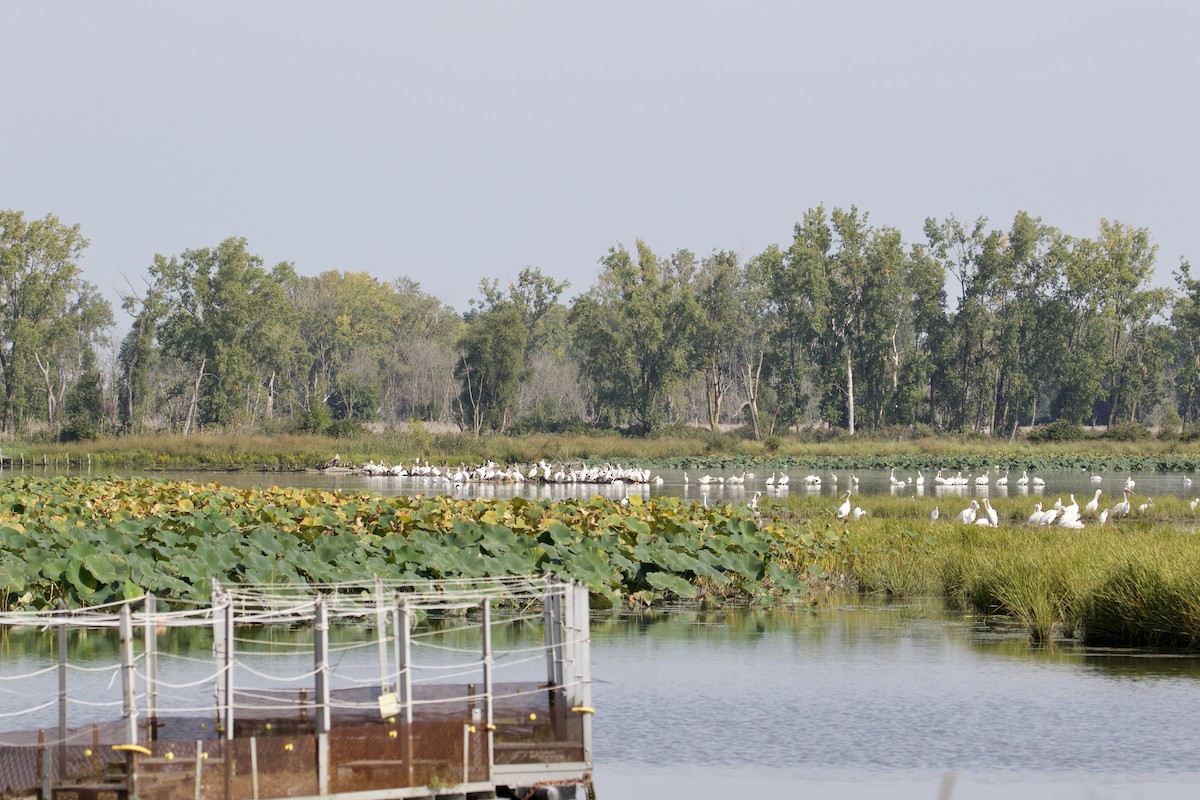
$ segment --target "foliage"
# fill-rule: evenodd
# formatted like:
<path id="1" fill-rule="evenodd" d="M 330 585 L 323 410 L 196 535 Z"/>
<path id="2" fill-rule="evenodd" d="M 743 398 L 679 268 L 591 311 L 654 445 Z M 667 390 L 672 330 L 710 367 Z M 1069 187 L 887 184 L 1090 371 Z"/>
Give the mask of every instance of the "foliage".
<path id="1" fill-rule="evenodd" d="M 1028 439 L 1032 442 L 1053 442 L 1076 441 L 1084 438 L 1085 432 L 1080 424 L 1064 419 L 1033 428 L 1028 435 Z"/>
<path id="2" fill-rule="evenodd" d="M 646 502 L 634 496 L 624 505 L 599 498 L 553 502 L 464 500 L 445 496 L 384 498 L 370 493 L 351 494 L 299 489 L 238 490 L 220 486 L 141 480 L 87 480 L 51 478 L 0 483 L 0 604 L 5 608 L 48 607 L 61 600 L 73 606 L 97 604 L 150 591 L 163 596 L 205 599 L 215 578 L 227 583 L 317 582 L 367 579 L 374 575 L 417 579 L 559 572 L 586 582 L 599 601 L 649 605 L 669 598 L 766 599 L 803 591 L 806 579 L 822 577 L 820 562 L 837 537 L 759 521 L 745 506 L 704 507 L 674 499 Z"/>

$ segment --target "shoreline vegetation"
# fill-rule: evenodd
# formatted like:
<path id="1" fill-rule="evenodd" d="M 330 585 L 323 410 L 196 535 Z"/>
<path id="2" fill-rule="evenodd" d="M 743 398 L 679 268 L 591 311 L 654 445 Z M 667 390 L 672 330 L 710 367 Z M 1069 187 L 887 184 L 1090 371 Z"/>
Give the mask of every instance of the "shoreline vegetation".
<path id="1" fill-rule="evenodd" d="M 1200 650 L 1200 515 L 1183 499 L 1164 497 L 1148 511 L 1075 531 L 1026 525 L 1028 498 L 997 498 L 998 528 L 954 523 L 951 509 L 936 523 L 929 516 L 939 498 L 871 497 L 869 515 L 852 523 L 837 519 L 831 497 L 764 498 L 757 510 L 744 504 L 701 505 L 676 498 L 550 501 L 461 499 L 443 496 L 383 497 L 370 493 L 291 489 L 245 490 L 207 484 L 141 479 L 21 476 L 0 482 L 0 604 L 4 609 L 95 604 L 153 591 L 160 596 L 206 600 L 213 576 L 227 582 L 331 582 L 380 575 L 421 580 L 443 577 L 556 572 L 587 582 L 598 607 L 646 607 L 685 601 L 707 607 L 733 602 L 819 604 L 828 594 L 848 590 L 897 596 L 944 596 L 965 610 L 1014 620 L 1038 643 L 1070 638 L 1096 645 Z"/>
<path id="2" fill-rule="evenodd" d="M 403 429 L 344 438 L 295 434 L 213 434 L 110 437 L 75 443 L 14 442 L 0 447 L 6 465 L 31 467 L 288 472 L 319 468 L 337 455 L 341 463 L 362 465 L 368 462 L 411 463 L 418 457 L 436 466 L 481 463 L 490 460 L 505 464 L 612 462 L 660 468 L 731 468 L 746 465 L 823 468 L 972 469 L 988 466 L 1019 469 L 1200 470 L 1200 442 L 1172 438 L 1110 438 L 1100 434 L 1072 441 L 1033 441 L 1022 437 L 1010 442 L 983 435 L 813 436 L 774 437 L 766 442 L 691 428 L 652 438 L 606 433 L 576 434 L 480 435 L 430 432 L 418 422 Z"/>

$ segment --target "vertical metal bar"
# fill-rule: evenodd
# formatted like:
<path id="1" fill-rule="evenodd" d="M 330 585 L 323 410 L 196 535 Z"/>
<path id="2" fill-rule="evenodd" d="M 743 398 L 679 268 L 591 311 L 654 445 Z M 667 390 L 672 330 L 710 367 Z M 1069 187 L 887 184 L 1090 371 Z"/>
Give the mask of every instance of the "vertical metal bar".
<path id="1" fill-rule="evenodd" d="M 223 730 L 225 721 L 223 717 L 226 709 L 225 682 L 223 672 L 227 661 L 226 656 L 226 638 L 224 630 L 226 619 L 221 607 L 222 591 L 214 579 L 211 597 L 211 613 L 213 632 L 213 654 L 218 677 L 216 683 L 216 715 L 218 732 Z"/>
<path id="2" fill-rule="evenodd" d="M 379 576 L 375 576 L 376 604 L 376 621 L 379 656 L 380 682 L 380 695 L 390 691 L 389 667 L 389 659 L 386 638 L 386 609 L 382 581 Z"/>
<path id="3" fill-rule="evenodd" d="M 469 762 L 470 740 L 471 724 L 464 724 L 463 729 L 463 755 L 462 759 L 463 775 L 462 783 L 465 784 L 469 782 Z"/>
<path id="4" fill-rule="evenodd" d="M 234 739 L 235 723 L 234 679 L 235 637 L 234 615 L 235 611 L 232 598 L 226 595 L 226 604 L 224 609 L 225 659 L 223 680 L 225 685 L 226 706 L 225 713 L 225 739 L 230 740 Z"/>
<path id="5" fill-rule="evenodd" d="M 124 744 L 138 744 L 137 708 L 135 701 L 135 675 L 134 668 L 132 622 L 129 605 L 124 605 L 121 609 L 119 620 L 119 638 L 121 657 L 123 700 Z"/>
<path id="6" fill-rule="evenodd" d="M 134 669 L 132 619 L 130 605 L 122 605 L 119 620 L 119 642 L 120 646 L 123 696 L 124 743 L 136 745 L 138 741 L 137 707 L 135 697 L 135 673 Z M 132 800 L 138 800 L 137 761 L 135 751 L 129 750 L 125 752 L 127 796 Z"/>
<path id="7" fill-rule="evenodd" d="M 42 787 L 42 798 L 52 798 L 52 784 L 49 764 L 50 760 L 48 747 L 44 729 L 38 729 L 38 741 L 39 745 L 36 751 L 36 771 Z"/>
<path id="8" fill-rule="evenodd" d="M 489 780 L 492 774 L 494 718 L 493 687 L 493 661 L 490 598 L 485 598 L 481 601 L 482 621 L 482 662 L 484 689 L 484 740 L 486 748 L 486 766 Z"/>
<path id="9" fill-rule="evenodd" d="M 576 604 L 579 621 L 580 641 L 578 654 L 581 705 L 589 710 L 582 713 L 583 754 L 585 763 L 592 764 L 592 712 L 590 662 L 590 612 L 588 590 L 584 584 L 580 583 L 575 587 L 578 594 Z"/>
<path id="10" fill-rule="evenodd" d="M 399 674 L 400 698 L 404 712 L 404 719 L 407 725 L 411 725 L 413 718 L 413 701 L 411 655 L 411 610 L 408 599 L 403 599 L 400 604 L 397 625 L 397 634 L 400 639 L 399 657 L 397 665 Z"/>
<path id="11" fill-rule="evenodd" d="M 157 741 L 157 654 L 156 597 L 151 593 L 146 593 L 143 608 L 145 617 L 144 628 L 144 650 L 146 686 L 147 741 Z"/>
<path id="12" fill-rule="evenodd" d="M 68 733 L 68 632 L 64 616 L 60 614 L 58 618 L 59 624 L 57 633 L 58 661 L 58 684 L 59 694 L 58 717 L 58 777 L 60 781 L 66 776 L 67 762 L 66 742 Z M 65 604 L 60 600 L 57 607 L 61 611 L 66 609 Z"/>
<path id="13" fill-rule="evenodd" d="M 545 582 L 545 587 L 543 593 L 543 614 L 544 642 L 547 665 L 547 684 L 551 686 L 555 685 L 555 659 L 553 611 L 552 585 L 548 577 Z"/>
<path id="14" fill-rule="evenodd" d="M 251 772 L 252 794 L 253 800 L 259 800 L 259 782 L 256 737 L 250 737 L 250 744 Z"/>
<path id="15" fill-rule="evenodd" d="M 203 745 L 201 741 L 197 740 L 196 745 L 196 754 L 194 776 L 195 774 L 193 800 L 200 800 L 201 796 L 202 781 Z"/>
<path id="16" fill-rule="evenodd" d="M 315 605 L 314 644 L 314 659 L 316 704 L 316 720 L 318 789 L 321 796 L 327 795 L 329 786 L 329 766 L 328 735 L 330 728 L 330 691 L 328 671 L 328 638 L 329 630 L 328 613 L 323 599 L 318 596 Z"/>

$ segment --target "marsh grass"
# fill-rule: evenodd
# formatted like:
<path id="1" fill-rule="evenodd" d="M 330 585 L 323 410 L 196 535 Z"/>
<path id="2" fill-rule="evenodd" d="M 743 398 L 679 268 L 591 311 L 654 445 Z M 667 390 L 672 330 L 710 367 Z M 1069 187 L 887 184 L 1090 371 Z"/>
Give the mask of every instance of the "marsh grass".
<path id="1" fill-rule="evenodd" d="M 1090 521 L 1080 530 L 1025 525 L 1031 498 L 1006 498 L 994 502 L 1002 521 L 998 528 L 960 524 L 952 518 L 967 501 L 958 497 L 948 509 L 944 498 L 871 497 L 869 515 L 856 523 L 835 520 L 830 498 L 790 498 L 768 504 L 766 513 L 785 515 L 795 523 L 844 531 L 829 568 L 846 583 L 862 590 L 900 596 L 941 595 L 967 609 L 986 615 L 1001 615 L 1020 624 L 1034 641 L 1046 642 L 1070 636 L 1095 645 L 1142 646 L 1200 650 L 1200 537 L 1194 533 L 1198 516 L 1184 499 L 1166 498 L 1156 501 L 1152 512 L 1120 519 L 1101 527 Z M 937 522 L 929 521 L 929 511 L 940 502 L 944 516 Z"/>

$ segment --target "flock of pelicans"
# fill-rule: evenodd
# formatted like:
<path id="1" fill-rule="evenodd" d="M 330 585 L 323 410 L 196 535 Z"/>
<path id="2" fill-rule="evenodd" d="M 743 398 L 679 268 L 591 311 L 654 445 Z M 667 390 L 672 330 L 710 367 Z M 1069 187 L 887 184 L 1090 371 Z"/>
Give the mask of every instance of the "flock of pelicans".
<path id="1" fill-rule="evenodd" d="M 418 459 L 410 466 L 369 463 L 353 469 L 364 475 L 378 477 L 422 478 L 453 487 L 455 494 L 471 483 L 496 484 L 581 485 L 643 487 L 662 485 L 664 478 L 645 468 L 622 468 L 618 463 L 599 466 L 551 464 L 544 460 L 528 466 L 502 466 L 492 461 L 474 466 L 440 466 Z M 1072 493 L 1067 504 L 1060 498 L 1047 509 L 1039 501 L 1026 521 L 1030 525 L 1082 528 L 1086 518 L 1104 526 L 1109 519 L 1145 512 L 1153 506 L 1152 497 L 1135 507 L 1129 498 L 1136 485 L 1132 477 L 1127 478 L 1123 487 L 1123 500 L 1110 507 L 1100 508 L 1102 475 L 1093 474 L 1090 481 L 1097 487 L 1093 498 L 1081 507 Z M 975 487 L 982 492 L 992 486 L 1003 489 L 1011 483 L 1009 471 L 992 480 L 990 469 L 980 476 L 946 475 L 939 469 L 927 483 L 953 492 L 958 487 Z M 756 473 L 744 471 L 737 475 L 715 476 L 707 474 L 694 478 L 683 472 L 685 494 L 693 482 L 700 487 L 706 506 L 710 489 L 729 487 L 740 489 L 748 483 L 758 486 Z M 997 526 L 1001 520 L 985 495 L 981 501 L 974 499 L 954 516 L 958 522 L 981 526 Z M 839 519 L 857 520 L 867 515 L 867 511 L 850 501 L 860 482 L 852 471 L 836 515 Z M 893 468 L 888 476 L 893 491 L 912 487 L 921 492 L 927 484 L 926 476 L 919 469 L 915 477 L 897 477 Z M 762 482 L 766 493 L 779 496 L 790 491 L 791 480 L 786 472 L 774 472 Z M 1023 470 L 1021 476 L 1012 479 L 1012 485 L 1023 491 L 1044 489 L 1045 481 Z M 820 475 L 808 474 L 796 482 L 806 489 L 820 489 L 826 482 Z M 755 509 L 764 491 L 759 489 L 747 503 Z M 347 467 L 336 458 L 321 467 Z M 828 483 L 836 490 L 839 479 L 836 474 L 830 474 Z M 936 506 L 929 516 L 936 522 L 941 515 Z M 1200 503 L 1200 497 L 1190 503 L 1194 511 Z M 1193 480 L 1183 477 L 1184 488 L 1189 487 Z"/>

